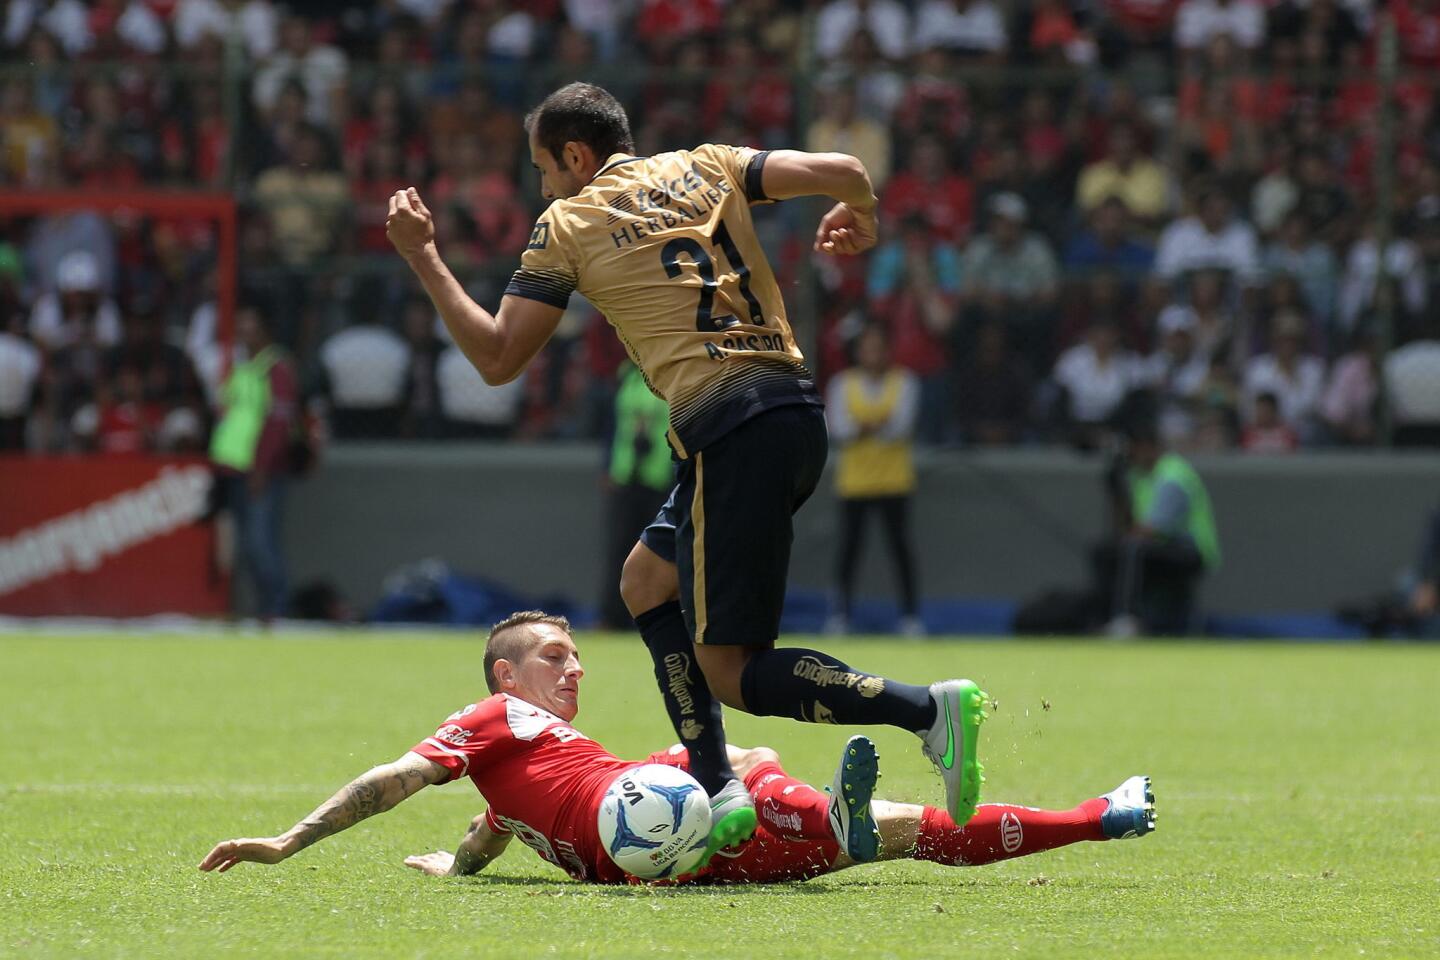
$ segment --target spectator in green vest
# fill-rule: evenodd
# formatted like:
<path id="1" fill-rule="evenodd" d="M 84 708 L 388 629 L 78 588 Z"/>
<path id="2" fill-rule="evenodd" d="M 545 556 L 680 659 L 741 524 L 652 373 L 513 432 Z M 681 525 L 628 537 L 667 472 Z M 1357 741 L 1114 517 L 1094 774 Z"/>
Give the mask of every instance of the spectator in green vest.
<path id="1" fill-rule="evenodd" d="M 1187 633 L 1194 629 L 1194 597 L 1200 579 L 1220 566 L 1220 545 L 1210 499 L 1200 476 L 1184 458 L 1162 447 L 1153 415 L 1135 412 L 1125 428 L 1127 444 L 1108 475 L 1116 525 L 1114 537 L 1095 552 L 1098 600 L 1109 605 L 1108 634 L 1122 636 Z"/>
<path id="2" fill-rule="evenodd" d="M 287 577 L 282 545 L 283 505 L 290 465 L 290 445 L 298 419 L 298 387 L 293 364 L 283 349 L 274 343 L 262 315 L 255 307 L 247 304 L 236 311 L 235 337 L 245 359 L 236 362 L 222 387 L 220 419 L 212 436 L 210 451 L 225 504 L 234 520 L 239 558 L 249 573 L 256 592 L 257 614 L 267 622 L 286 613 Z"/>
<path id="3" fill-rule="evenodd" d="M 606 573 L 599 609 L 602 625 L 617 629 L 629 629 L 633 623 L 619 593 L 619 576 L 625 560 L 641 532 L 654 519 L 675 481 L 668 437 L 668 404 L 651 392 L 638 368 L 628 362 L 623 365 L 614 404 L 614 434 L 609 449 L 605 486 L 607 493 L 606 561 L 602 568 Z"/>

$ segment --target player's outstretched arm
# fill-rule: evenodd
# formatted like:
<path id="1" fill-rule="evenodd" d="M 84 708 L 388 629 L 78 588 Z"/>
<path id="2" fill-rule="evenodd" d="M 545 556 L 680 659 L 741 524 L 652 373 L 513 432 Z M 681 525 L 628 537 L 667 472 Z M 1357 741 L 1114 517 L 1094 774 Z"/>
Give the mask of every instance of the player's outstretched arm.
<path id="1" fill-rule="evenodd" d="M 762 170 L 761 185 L 766 197 L 778 200 L 815 195 L 829 196 L 839 202 L 823 219 L 817 229 L 814 250 L 828 254 L 845 255 L 860 253 L 874 246 L 879 235 L 876 213 L 877 200 L 868 174 L 862 162 L 850 155 L 838 153 L 811 153 L 793 150 L 774 150 L 767 155 Z"/>
<path id="2" fill-rule="evenodd" d="M 243 838 L 224 841 L 216 845 L 198 866 L 200 870 L 225 872 L 239 862 L 278 863 L 323 838 L 339 832 L 373 815 L 387 811 L 426 786 L 446 780 L 450 774 L 446 768 L 417 754 L 408 752 L 396 761 L 375 767 L 355 779 L 284 834 L 268 838 Z"/>
<path id="3" fill-rule="evenodd" d="M 436 851 L 428 854 L 411 856 L 404 861 L 405 865 L 432 876 L 465 876 L 477 873 L 504 852 L 512 838 L 512 834 L 500 834 L 491 829 L 485 815 L 481 814 L 473 820 L 471 826 L 454 854 L 444 851 Z"/>
<path id="4" fill-rule="evenodd" d="M 497 385 L 514 381 L 553 334 L 565 311 L 549 304 L 516 296 L 505 296 L 498 314 L 492 315 L 474 301 L 465 291 L 438 254 L 433 217 L 414 187 L 398 191 L 390 198 L 386 235 L 419 279 L 454 340 L 489 385 Z"/>

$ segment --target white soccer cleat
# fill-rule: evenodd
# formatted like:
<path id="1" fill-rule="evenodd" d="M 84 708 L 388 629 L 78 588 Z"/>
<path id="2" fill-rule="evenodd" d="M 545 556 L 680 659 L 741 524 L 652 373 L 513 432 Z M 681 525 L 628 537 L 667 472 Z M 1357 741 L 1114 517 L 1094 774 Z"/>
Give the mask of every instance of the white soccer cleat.
<path id="1" fill-rule="evenodd" d="M 930 729 L 920 733 L 925 756 L 932 761 L 945 784 L 947 809 L 956 826 L 963 826 L 972 818 L 979 803 L 983 772 L 977 753 L 979 726 L 989 716 L 984 710 L 989 698 L 972 680 L 957 679 L 933 683 L 928 690 L 936 705 L 936 718 Z"/>
<path id="2" fill-rule="evenodd" d="M 1140 837 L 1156 830 L 1155 797 L 1149 776 L 1132 776 L 1116 788 L 1101 797 L 1107 801 L 1107 809 L 1101 815 L 1101 828 L 1108 839 L 1120 839 Z"/>
<path id="3" fill-rule="evenodd" d="M 754 799 L 740 779 L 731 779 L 714 795 L 710 797 L 712 824 L 709 840 L 704 854 L 695 869 L 699 869 L 707 865 L 713 856 L 724 848 L 736 846 L 746 841 L 754 834 L 758 822 Z"/>

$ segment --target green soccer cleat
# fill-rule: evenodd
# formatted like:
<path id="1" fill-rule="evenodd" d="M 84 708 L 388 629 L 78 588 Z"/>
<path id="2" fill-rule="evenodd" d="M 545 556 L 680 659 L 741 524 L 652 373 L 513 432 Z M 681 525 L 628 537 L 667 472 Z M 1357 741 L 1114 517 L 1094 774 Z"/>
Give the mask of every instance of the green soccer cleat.
<path id="1" fill-rule="evenodd" d="M 856 863 L 873 861 L 879 854 L 881 836 L 870 805 L 878 775 L 878 755 L 872 741 L 864 735 L 856 735 L 847 740 L 831 789 L 828 812 L 830 827 L 842 850 Z"/>
<path id="2" fill-rule="evenodd" d="M 984 781 L 983 767 L 978 760 L 977 749 L 979 726 L 989 716 L 984 710 L 990 699 L 972 680 L 957 679 L 933 683 L 928 690 L 937 707 L 936 719 L 929 730 L 920 732 L 923 754 L 932 761 L 945 784 L 947 810 L 956 826 L 963 826 L 973 817 L 980 798 L 981 785 Z"/>
<path id="3" fill-rule="evenodd" d="M 710 798 L 712 824 L 708 842 L 704 853 L 695 869 L 702 869 L 722 849 L 739 845 L 749 839 L 755 832 L 757 825 L 757 817 L 754 800 L 740 780 L 729 780 L 722 789 Z"/>

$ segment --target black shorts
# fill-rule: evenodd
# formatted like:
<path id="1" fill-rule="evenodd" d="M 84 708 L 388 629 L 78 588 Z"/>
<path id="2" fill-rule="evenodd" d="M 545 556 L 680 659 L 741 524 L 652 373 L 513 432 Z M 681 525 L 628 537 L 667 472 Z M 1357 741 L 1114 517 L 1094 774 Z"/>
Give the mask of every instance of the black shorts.
<path id="1" fill-rule="evenodd" d="M 676 486 L 654 521 L 641 535 L 641 541 L 659 556 L 677 564 L 682 608 L 694 642 L 715 645 L 766 645 L 778 638 L 793 538 L 792 516 L 816 489 L 828 455 L 828 440 L 823 407 L 791 404 L 768 410 L 745 422 L 678 465 Z"/>

